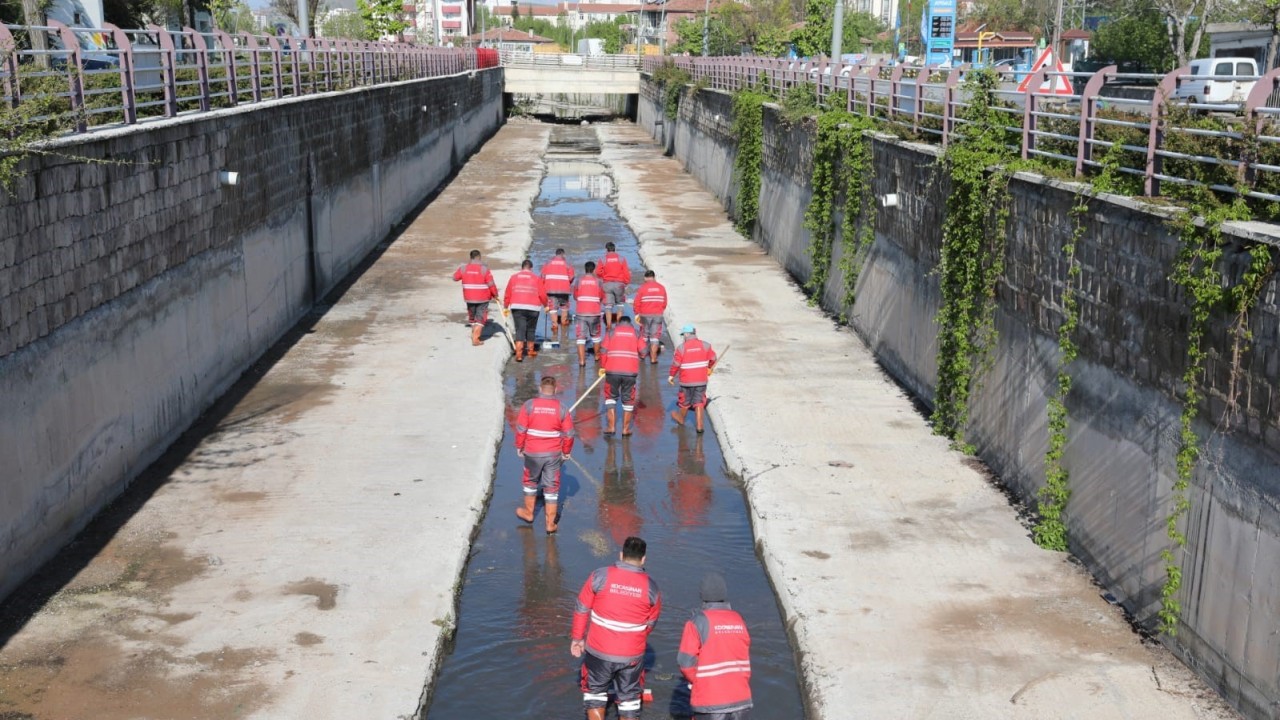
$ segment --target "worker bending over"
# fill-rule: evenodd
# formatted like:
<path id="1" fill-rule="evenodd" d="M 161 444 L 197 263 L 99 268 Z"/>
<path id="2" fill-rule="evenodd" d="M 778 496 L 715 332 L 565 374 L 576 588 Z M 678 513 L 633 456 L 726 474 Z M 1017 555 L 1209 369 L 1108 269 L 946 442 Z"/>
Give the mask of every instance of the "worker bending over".
<path id="1" fill-rule="evenodd" d="M 746 720 L 753 705 L 750 687 L 750 636 L 743 618 L 728 604 L 725 580 L 719 573 L 709 573 L 703 578 L 700 589 L 702 605 L 685 624 L 677 658 L 682 674 L 690 683 L 693 720 Z"/>
<path id="2" fill-rule="evenodd" d="M 488 306 L 490 301 L 498 297 L 498 291 L 491 272 L 481 259 L 481 251 L 472 249 L 469 255 L 469 262 L 459 267 L 453 275 L 453 280 L 462 282 L 463 298 L 467 308 L 467 320 L 472 329 L 472 346 L 483 345 L 480 336 L 488 320 Z"/>
<path id="3" fill-rule="evenodd" d="M 671 416 L 676 423 L 683 426 L 689 409 L 694 408 L 696 423 L 696 431 L 700 433 L 704 432 L 704 419 L 706 400 L 706 386 L 716 363 L 716 355 L 712 346 L 696 337 L 696 327 L 687 323 L 681 330 L 682 341 L 675 351 L 668 381 L 671 384 L 675 384 L 678 378 L 680 388 L 677 400 L 677 410 L 672 411 Z"/>
<path id="4" fill-rule="evenodd" d="M 539 315 L 544 306 L 549 307 L 548 298 L 542 279 L 532 271 L 533 263 L 527 259 L 522 262 L 521 268 L 507 283 L 503 298 L 504 312 L 512 314 L 514 322 L 514 336 L 513 340 L 516 361 L 521 363 L 526 353 L 531 357 L 537 357 L 536 332 Z"/>
<path id="5" fill-rule="evenodd" d="M 604 289 L 604 312 L 606 328 L 616 323 L 625 309 L 626 297 L 626 288 L 632 279 L 626 259 L 617 253 L 614 242 L 607 242 L 606 252 L 600 263 L 598 275 Z"/>
<path id="6" fill-rule="evenodd" d="M 645 353 L 646 345 L 626 315 L 622 315 L 615 326 L 608 332 L 598 352 L 602 359 L 600 374 L 605 375 L 605 387 L 604 391 L 607 423 L 606 433 L 612 435 L 616 428 L 616 406 L 621 403 L 623 411 L 622 436 L 631 436 L 631 426 L 637 394 L 637 379 L 641 356 Z"/>
<path id="7" fill-rule="evenodd" d="M 642 701 L 644 660 L 647 639 L 661 612 L 661 595 L 656 583 L 645 573 L 646 542 L 635 536 L 625 539 L 617 564 L 593 571 L 578 594 L 572 627 L 570 651 L 575 658 L 585 656 L 581 672 L 581 684 L 587 720 L 604 720 L 610 693 L 616 698 L 619 718 L 639 718 Z"/>
<path id="8" fill-rule="evenodd" d="M 634 297 L 634 309 L 642 336 L 648 345 L 647 353 L 651 364 L 656 364 L 658 355 L 661 349 L 662 337 L 664 333 L 664 313 L 667 306 L 667 295 L 666 288 L 656 281 L 655 271 L 647 270 L 644 274 L 645 281 L 637 290 Z"/>
<path id="9" fill-rule="evenodd" d="M 574 271 L 568 262 L 563 248 L 558 248 L 553 257 L 542 267 L 541 276 L 549 301 L 547 306 L 553 331 L 567 328 L 569 322 L 570 298 L 573 289 Z"/>
<path id="10" fill-rule="evenodd" d="M 540 383 L 540 394 L 524 403 L 517 417 L 515 444 L 518 453 L 524 460 L 522 483 L 524 497 L 523 506 L 516 509 L 516 515 L 526 523 L 533 523 L 535 513 L 537 494 L 541 491 L 544 498 L 545 529 L 549 535 L 558 530 L 557 517 L 561 467 L 564 459 L 570 458 L 574 443 L 573 421 L 567 410 L 556 397 L 557 383 L 555 377 L 544 377 Z"/>
<path id="11" fill-rule="evenodd" d="M 585 366 L 586 341 L 590 339 L 599 359 L 598 347 L 602 339 L 601 316 L 602 312 L 603 290 L 600 281 L 594 273 L 596 267 L 594 262 L 587 261 L 584 265 L 584 275 L 577 280 L 572 288 L 575 305 L 575 336 L 580 367 Z"/>

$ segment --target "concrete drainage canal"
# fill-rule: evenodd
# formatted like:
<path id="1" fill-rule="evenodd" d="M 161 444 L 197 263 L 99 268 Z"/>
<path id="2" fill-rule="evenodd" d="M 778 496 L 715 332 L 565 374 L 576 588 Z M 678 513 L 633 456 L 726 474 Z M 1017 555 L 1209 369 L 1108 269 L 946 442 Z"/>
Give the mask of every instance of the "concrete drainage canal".
<path id="1" fill-rule="evenodd" d="M 577 592 L 593 569 L 613 562 L 625 537 L 638 534 L 648 542 L 647 570 L 663 590 L 663 614 L 649 640 L 645 685 L 653 694 L 642 710 L 643 718 L 688 718 L 688 690 L 675 660 L 682 628 L 691 611 L 699 607 L 699 581 L 705 572 L 718 571 L 727 579 L 730 601 L 748 623 L 752 638 L 753 717 L 768 719 L 805 717 L 794 657 L 772 587 L 754 551 L 754 540 L 740 483 L 726 472 L 713 427 L 699 436 L 691 425 L 677 427 L 666 415 L 676 402 L 676 390 L 665 382 L 672 347 L 668 338 L 658 365 L 642 362 L 633 436 L 605 436 L 602 400 L 594 394 L 575 411 L 577 445 L 562 474 L 559 533 L 544 534 L 541 503 L 534 526 L 527 526 L 512 514 L 521 498 L 522 461 L 514 450 L 512 425 L 521 403 L 537 393 L 539 380 L 548 374 L 558 379 L 561 399 L 570 404 L 597 378 L 593 358 L 579 369 L 572 333 L 546 339 L 546 325 L 539 325 L 542 349 L 538 357 L 508 364 L 505 377 L 507 432 L 499 452 L 492 500 L 473 547 L 463 582 L 452 650 L 443 661 L 422 717 L 437 720 L 468 718 L 569 718 L 582 716 L 578 661 L 569 654 L 569 633 Z M 632 291 L 644 278 L 635 237 L 608 202 L 613 182 L 596 158 L 600 146 L 591 127 L 558 126 L 553 131 L 544 180 L 533 213 L 533 243 L 528 255 L 537 270 L 561 247 L 580 275 L 584 261 L 600 259 L 606 241 L 613 241 L 633 269 Z M 512 270 L 499 268 L 501 282 Z"/>

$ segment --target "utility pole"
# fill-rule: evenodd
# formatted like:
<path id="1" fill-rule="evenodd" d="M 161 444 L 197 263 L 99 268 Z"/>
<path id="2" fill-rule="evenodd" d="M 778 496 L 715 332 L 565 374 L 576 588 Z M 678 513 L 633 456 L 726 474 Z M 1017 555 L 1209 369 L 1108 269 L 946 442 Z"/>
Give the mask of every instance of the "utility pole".
<path id="1" fill-rule="evenodd" d="M 831 60 L 835 62 L 839 62 L 842 52 L 843 25 L 844 15 L 844 0 L 836 0 L 834 12 L 831 49 Z"/>
<path id="2" fill-rule="evenodd" d="M 702 56 L 706 58 L 709 54 L 709 4 L 710 0 L 706 0 L 704 11 L 704 23 L 702 35 Z"/>
<path id="3" fill-rule="evenodd" d="M 297 0 L 298 24 L 301 37 L 305 38 L 310 37 L 310 24 L 308 0 Z"/>

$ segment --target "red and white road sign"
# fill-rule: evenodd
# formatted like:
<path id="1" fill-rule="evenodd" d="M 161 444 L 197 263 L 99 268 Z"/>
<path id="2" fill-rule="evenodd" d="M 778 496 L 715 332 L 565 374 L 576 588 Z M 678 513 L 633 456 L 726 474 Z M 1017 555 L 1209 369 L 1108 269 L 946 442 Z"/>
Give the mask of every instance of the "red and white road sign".
<path id="1" fill-rule="evenodd" d="M 1032 66 L 1030 72 L 1017 87 L 1018 92 L 1027 92 L 1033 75 L 1047 65 L 1050 65 L 1050 71 L 1065 72 L 1063 65 L 1051 48 L 1045 48 Z M 1049 76 L 1037 91 L 1038 94 L 1075 95 L 1070 76 Z"/>

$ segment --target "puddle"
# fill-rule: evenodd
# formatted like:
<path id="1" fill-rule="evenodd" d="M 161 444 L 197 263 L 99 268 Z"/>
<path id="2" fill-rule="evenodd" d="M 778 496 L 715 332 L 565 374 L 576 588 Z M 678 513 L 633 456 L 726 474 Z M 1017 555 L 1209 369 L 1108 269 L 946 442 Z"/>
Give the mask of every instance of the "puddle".
<path id="1" fill-rule="evenodd" d="M 562 399 L 570 403 L 597 378 L 593 362 L 579 370 L 571 337 L 564 337 L 558 350 L 545 345 L 538 359 L 508 364 L 505 380 L 508 428 L 498 456 L 493 499 L 474 545 L 462 588 L 453 650 L 443 659 L 424 717 L 439 720 L 476 717 L 561 718 L 582 717 L 578 662 L 567 651 L 576 594 L 592 569 L 612 562 L 624 537 L 637 533 L 649 543 L 647 568 L 664 592 L 664 614 L 649 639 L 647 683 L 655 698 L 643 711 L 644 718 L 687 718 L 687 694 L 675 660 L 683 622 L 698 605 L 698 583 L 705 572 L 717 570 L 727 577 L 731 602 L 751 627 L 755 718 L 802 718 L 805 714 L 793 654 L 774 594 L 757 558 L 743 494 L 724 468 L 722 453 L 712 431 L 698 437 L 691 428 L 677 428 L 664 416 L 675 404 L 675 389 L 665 383 L 670 357 L 670 344 L 657 365 L 642 364 L 634 435 L 628 439 L 604 437 L 600 402 L 588 399 L 576 412 L 578 465 L 567 462 L 562 476 L 560 532 L 549 538 L 542 530 L 542 510 L 531 529 L 516 518 L 522 464 L 513 449 L 511 423 L 520 404 L 536 393 L 538 380 L 549 373 L 558 379 Z M 605 241 L 614 241 L 633 269 L 633 289 L 643 280 L 635 237 L 608 202 L 613 182 L 593 156 L 599 147 L 591 128 L 557 126 L 547 156 L 548 171 L 534 209 L 532 259 L 538 268 L 561 246 L 579 273 L 583 262 L 600 258 Z M 501 284 L 513 268 L 494 268 Z"/>

